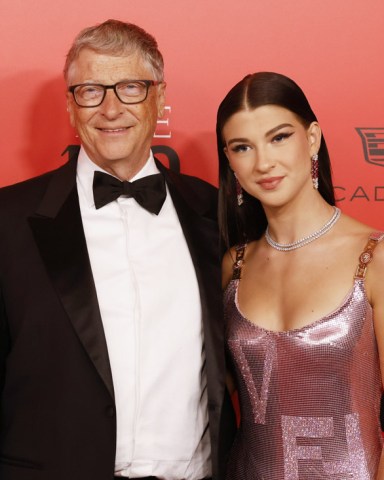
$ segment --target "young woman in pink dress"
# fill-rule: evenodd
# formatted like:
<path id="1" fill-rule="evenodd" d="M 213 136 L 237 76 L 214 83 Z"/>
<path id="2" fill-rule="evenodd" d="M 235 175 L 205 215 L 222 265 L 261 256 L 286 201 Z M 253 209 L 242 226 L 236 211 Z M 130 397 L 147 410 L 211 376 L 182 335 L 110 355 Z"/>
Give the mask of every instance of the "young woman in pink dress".
<path id="1" fill-rule="evenodd" d="M 384 249 L 383 234 L 341 213 L 335 204 L 328 151 L 320 126 L 302 90 L 290 79 L 277 73 L 261 72 L 246 77 L 231 89 L 219 107 L 217 121 L 217 136 L 220 166 L 220 213 L 222 233 L 228 247 L 223 263 L 226 333 L 234 383 L 239 395 L 241 421 L 228 466 L 227 480 L 384 480 L 384 467 L 381 461 L 382 439 L 379 417 L 384 356 Z"/>

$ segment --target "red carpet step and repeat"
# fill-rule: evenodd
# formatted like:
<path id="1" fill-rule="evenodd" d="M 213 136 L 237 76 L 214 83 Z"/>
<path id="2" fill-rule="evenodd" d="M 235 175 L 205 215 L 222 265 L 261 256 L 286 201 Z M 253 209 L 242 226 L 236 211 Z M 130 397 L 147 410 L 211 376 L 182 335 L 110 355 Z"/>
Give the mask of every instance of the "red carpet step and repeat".
<path id="1" fill-rule="evenodd" d="M 155 36 L 165 57 L 168 88 L 166 114 L 159 124 L 153 143 L 159 159 L 184 172 L 197 175 L 217 185 L 217 163 L 214 131 L 217 106 L 228 90 L 247 73 L 263 70 L 276 71 L 292 77 L 305 91 L 323 129 L 332 158 L 337 200 L 343 210 L 378 229 L 384 229 L 384 65 L 382 61 L 384 4 L 383 0 L 327 0 L 317 3 L 300 0 L 282 1 L 268 0 L 164 0 L 137 2 L 126 0 L 110 0 L 106 3 L 92 0 L 37 0 L 33 2 L 0 0 L 0 95 L 1 99 L 0 186 L 11 184 L 56 167 L 67 159 L 61 154 L 67 146 L 78 141 L 68 123 L 65 101 L 65 87 L 61 73 L 66 53 L 74 36 L 84 27 L 114 18 L 139 24 Z"/>

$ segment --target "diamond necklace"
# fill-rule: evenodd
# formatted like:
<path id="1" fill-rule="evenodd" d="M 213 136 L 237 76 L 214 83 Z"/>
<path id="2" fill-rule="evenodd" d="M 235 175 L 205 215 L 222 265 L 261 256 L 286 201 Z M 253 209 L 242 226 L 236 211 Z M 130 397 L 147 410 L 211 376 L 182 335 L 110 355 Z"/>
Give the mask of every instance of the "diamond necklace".
<path id="1" fill-rule="evenodd" d="M 292 243 L 284 244 L 279 243 L 273 240 L 270 235 L 268 225 L 265 232 L 265 238 L 269 245 L 277 250 L 286 252 L 300 248 L 317 239 L 327 233 L 335 224 L 339 218 L 341 213 L 339 208 L 333 206 L 334 210 L 334 215 L 318 230 L 305 237 L 302 238 Z"/>

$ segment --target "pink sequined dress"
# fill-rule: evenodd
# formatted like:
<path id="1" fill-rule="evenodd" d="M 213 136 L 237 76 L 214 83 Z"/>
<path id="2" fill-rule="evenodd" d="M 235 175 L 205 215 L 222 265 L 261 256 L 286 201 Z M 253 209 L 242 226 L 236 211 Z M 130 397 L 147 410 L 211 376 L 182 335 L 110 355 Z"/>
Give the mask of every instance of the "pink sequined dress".
<path id="1" fill-rule="evenodd" d="M 364 276 L 368 255 L 372 255 L 374 243 L 382 239 L 383 235 L 374 234 L 369 238 L 373 248 L 362 253 L 352 289 L 340 307 L 328 315 L 305 327 L 285 332 L 275 332 L 264 329 L 249 321 L 241 314 L 237 301 L 239 279 L 233 278 L 225 293 L 227 344 L 237 380 L 241 415 L 241 422 L 229 461 L 227 480 L 375 480 L 382 448 L 382 438 L 379 419 L 382 388 L 378 354 L 373 325 L 372 310 L 367 298 L 364 285 Z"/>

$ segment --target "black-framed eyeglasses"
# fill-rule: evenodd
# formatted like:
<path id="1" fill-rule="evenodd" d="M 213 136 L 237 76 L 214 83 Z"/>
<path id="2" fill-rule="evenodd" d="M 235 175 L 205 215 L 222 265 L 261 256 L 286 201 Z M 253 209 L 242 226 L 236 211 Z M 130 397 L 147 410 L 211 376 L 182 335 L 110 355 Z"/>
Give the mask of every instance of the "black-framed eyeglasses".
<path id="1" fill-rule="evenodd" d="M 118 99 L 124 104 L 137 104 L 145 101 L 148 95 L 149 86 L 155 86 L 162 83 L 161 81 L 147 80 L 125 80 L 112 85 L 108 85 L 88 83 L 73 85 L 68 88 L 68 91 L 72 93 L 76 103 L 78 106 L 91 108 L 100 106 L 105 98 L 108 89 L 112 89 L 115 93 Z"/>

